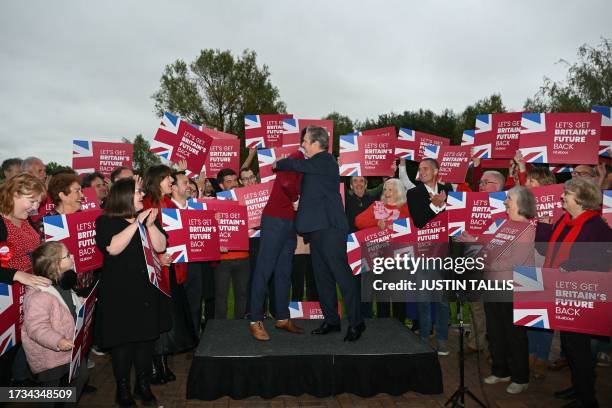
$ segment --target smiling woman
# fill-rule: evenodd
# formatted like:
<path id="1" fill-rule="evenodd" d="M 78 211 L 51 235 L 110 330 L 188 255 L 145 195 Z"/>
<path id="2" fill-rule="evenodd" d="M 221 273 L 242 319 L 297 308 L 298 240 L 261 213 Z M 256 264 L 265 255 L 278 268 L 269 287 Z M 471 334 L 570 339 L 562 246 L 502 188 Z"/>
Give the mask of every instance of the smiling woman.
<path id="1" fill-rule="evenodd" d="M 80 180 L 76 174 L 68 173 L 63 173 L 53 176 L 49 182 L 48 189 L 49 195 L 56 209 L 50 211 L 47 215 L 70 214 L 77 212 L 81 209 L 81 204 L 84 196 L 81 189 Z"/>

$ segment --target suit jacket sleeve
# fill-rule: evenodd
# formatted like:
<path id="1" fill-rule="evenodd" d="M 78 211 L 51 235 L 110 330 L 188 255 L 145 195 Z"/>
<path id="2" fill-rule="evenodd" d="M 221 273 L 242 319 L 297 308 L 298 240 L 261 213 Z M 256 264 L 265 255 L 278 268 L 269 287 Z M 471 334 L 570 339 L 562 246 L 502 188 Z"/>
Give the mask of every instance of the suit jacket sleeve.
<path id="1" fill-rule="evenodd" d="M 276 162 L 276 169 L 279 170 L 293 171 L 306 174 L 321 175 L 339 175 L 338 165 L 333 159 L 333 157 L 327 158 L 328 152 L 322 152 L 309 159 L 301 160 L 303 159 L 292 159 L 290 158 L 282 159 Z"/>
<path id="2" fill-rule="evenodd" d="M 430 200 L 427 191 L 424 186 L 421 184 L 414 188 L 407 191 L 407 201 L 410 205 L 410 214 L 416 227 L 418 228 L 422 228 L 432 219 L 437 215 L 429 206 Z"/>

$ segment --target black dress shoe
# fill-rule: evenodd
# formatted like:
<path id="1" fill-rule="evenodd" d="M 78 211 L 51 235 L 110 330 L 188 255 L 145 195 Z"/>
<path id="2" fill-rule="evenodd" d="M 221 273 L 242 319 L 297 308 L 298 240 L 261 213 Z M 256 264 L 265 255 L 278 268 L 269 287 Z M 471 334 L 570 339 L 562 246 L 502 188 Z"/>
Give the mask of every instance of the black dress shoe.
<path id="1" fill-rule="evenodd" d="M 117 380 L 116 403 L 121 407 L 135 407 L 136 405 L 131 392 L 130 389 L 129 379 L 124 378 Z"/>
<path id="2" fill-rule="evenodd" d="M 577 393 L 574 387 L 569 387 L 569 388 L 559 391 L 553 393 L 554 397 L 560 399 L 573 399 L 577 397 Z"/>
<path id="3" fill-rule="evenodd" d="M 152 366 L 152 370 L 151 374 L 150 383 L 156 385 L 163 385 L 167 382 L 162 364 L 162 360 L 161 356 L 153 356 Z"/>
<path id="4" fill-rule="evenodd" d="M 316 329 L 312 330 L 311 334 L 316 335 L 323 335 L 327 334 L 331 332 L 337 332 L 341 331 L 341 327 L 338 323 L 338 325 L 335 325 L 329 324 L 325 322 L 322 324 L 317 328 Z"/>
<path id="5" fill-rule="evenodd" d="M 354 327 L 350 326 L 347 331 L 344 341 L 348 341 L 353 342 L 359 339 L 366 328 L 365 324 L 363 322 L 358 325 Z"/>
<path id="6" fill-rule="evenodd" d="M 161 360 L 161 362 L 162 374 L 166 382 L 176 381 L 176 377 L 175 375 L 170 369 L 168 364 L 167 355 L 162 355 Z"/>
<path id="7" fill-rule="evenodd" d="M 136 383 L 134 389 L 134 398 L 140 400 L 144 406 L 157 406 L 157 400 L 150 388 L 150 373 L 137 373 Z"/>

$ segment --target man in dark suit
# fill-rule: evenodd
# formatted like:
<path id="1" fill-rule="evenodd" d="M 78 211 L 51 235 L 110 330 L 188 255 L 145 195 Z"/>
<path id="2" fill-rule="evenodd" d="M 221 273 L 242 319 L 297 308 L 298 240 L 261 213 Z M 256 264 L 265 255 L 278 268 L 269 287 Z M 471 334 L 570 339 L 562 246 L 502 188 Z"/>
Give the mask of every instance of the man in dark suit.
<path id="1" fill-rule="evenodd" d="M 425 158 L 419 164 L 418 170 L 421 183 L 407 192 L 407 201 L 410 207 L 410 214 L 416 227 L 422 228 L 439 213 L 446 209 L 446 203 L 447 193 L 453 190 L 451 185 L 438 183 L 438 174 L 439 166 L 436 160 L 429 158 Z M 427 343 L 432 326 L 431 305 L 436 309 L 436 325 L 437 351 L 439 355 L 449 355 L 448 345 L 447 347 L 449 314 L 449 305 L 447 300 L 436 294 L 430 293 L 427 299 L 421 299 L 417 305 L 421 339 Z M 439 271 L 422 270 L 418 272 L 423 276 L 437 277 Z M 433 302 L 430 300 L 439 300 Z"/>
<path id="2" fill-rule="evenodd" d="M 358 340 L 365 328 L 360 311 L 360 301 L 357 288 L 357 281 L 352 275 L 348 262 L 346 251 L 346 240 L 349 229 L 339 191 L 339 167 L 333 156 L 328 152 L 329 136 L 325 129 L 318 127 L 307 127 L 302 145 L 308 160 L 282 159 L 276 163 L 276 170 L 294 171 L 304 174 L 301 186 L 301 195 L 295 222 L 297 231 L 309 239 L 315 280 L 324 317 L 324 323 L 311 333 L 323 335 L 333 331 L 340 331 L 340 320 L 337 309 L 336 283 L 338 283 L 343 296 L 350 324 L 344 341 L 353 341 Z"/>

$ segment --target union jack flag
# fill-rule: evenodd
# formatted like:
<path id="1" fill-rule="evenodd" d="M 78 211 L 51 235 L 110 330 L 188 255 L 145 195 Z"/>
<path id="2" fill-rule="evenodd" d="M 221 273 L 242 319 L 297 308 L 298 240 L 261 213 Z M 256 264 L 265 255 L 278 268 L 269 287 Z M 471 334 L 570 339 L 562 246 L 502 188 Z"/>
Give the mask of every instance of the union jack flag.
<path id="1" fill-rule="evenodd" d="M 610 157 L 608 150 L 612 148 L 612 107 L 606 106 L 593 106 L 591 112 L 598 113 L 602 114 L 601 128 L 602 132 L 599 149 L 599 155 L 603 157 Z"/>
<path id="2" fill-rule="evenodd" d="M 508 219 L 502 218 L 498 218 L 494 220 L 493 220 L 487 229 L 483 234 L 486 235 L 491 235 L 496 233 L 499 229 L 507 220 Z"/>
<path id="3" fill-rule="evenodd" d="M 349 262 L 353 275 L 357 275 L 362 273 L 361 245 L 357 238 L 355 233 L 347 235 L 347 253 L 349 260 Z"/>
<path id="4" fill-rule="evenodd" d="M 412 142 L 416 142 L 416 133 L 414 130 L 406 128 L 400 128 L 399 131 L 398 136 L 398 140 L 402 140 Z"/>
<path id="5" fill-rule="evenodd" d="M 260 115 L 245 115 L 244 121 L 245 123 L 245 131 L 256 131 L 262 129 L 262 123 Z M 259 148 L 263 148 L 265 144 L 264 139 L 264 135 L 256 137 L 245 139 L 246 148 L 250 148 L 254 147 Z"/>
<path id="6" fill-rule="evenodd" d="M 427 145 L 425 146 L 424 147 L 424 157 L 429 158 L 436 159 L 437 161 L 440 152 L 441 146 L 437 145 Z"/>
<path id="7" fill-rule="evenodd" d="M 217 199 L 224 200 L 231 200 L 238 201 L 238 199 L 234 190 L 226 190 L 224 191 L 218 192 L 216 195 Z"/>
<path id="8" fill-rule="evenodd" d="M 13 304 L 12 285 L 5 284 L 0 282 L 0 315 L 7 311 Z"/>
<path id="9" fill-rule="evenodd" d="M 199 202 L 195 200 L 191 199 L 190 198 L 187 202 L 187 207 L 188 209 L 197 210 L 206 210 L 208 209 L 206 203 Z"/>
<path id="10" fill-rule="evenodd" d="M 259 149 L 257 152 L 260 172 L 261 182 L 266 182 L 271 181 L 275 179 L 276 175 L 272 170 L 273 163 L 277 160 L 276 158 L 275 149 Z M 284 121 L 296 121 L 293 119 L 287 119 Z"/>
<path id="11" fill-rule="evenodd" d="M 161 208 L 162 216 L 162 226 L 166 232 L 170 231 L 179 230 L 183 229 L 183 225 L 182 220 L 180 213 L 178 209 L 170 208 Z"/>
<path id="12" fill-rule="evenodd" d="M 340 136 L 340 151 L 341 163 L 339 171 L 341 176 L 357 176 L 361 175 L 361 164 L 357 154 L 359 151 L 359 133 L 354 133 Z"/>
<path id="13" fill-rule="evenodd" d="M 177 138 L 178 136 L 179 128 L 181 120 L 179 117 L 167 112 L 166 112 L 162 118 L 159 128 L 151 144 L 150 151 L 169 161 L 173 152 L 173 146 L 167 143 L 173 138 Z"/>
<path id="14" fill-rule="evenodd" d="M 603 206 L 602 213 L 605 214 L 612 214 L 612 190 L 604 190 L 603 193 Z"/>
<path id="15" fill-rule="evenodd" d="M 544 329 L 550 329 L 550 324 L 547 309 L 513 309 L 513 321 L 514 325 L 518 325 L 522 326 L 539 328 Z"/>
<path id="16" fill-rule="evenodd" d="M 475 136 L 475 130 L 464 130 L 462 136 L 461 146 L 473 145 L 474 144 Z"/>
<path id="17" fill-rule="evenodd" d="M 82 140 L 73 140 L 73 167 L 78 174 L 88 173 L 92 173 L 96 171 L 96 166 L 99 162 L 97 158 L 94 158 L 93 143 L 94 142 Z"/>
<path id="18" fill-rule="evenodd" d="M 393 228 L 393 233 L 391 237 L 392 240 L 398 239 L 398 238 L 410 235 L 412 232 L 410 220 L 409 218 L 400 218 L 393 221 L 392 230 Z"/>
<path id="19" fill-rule="evenodd" d="M 357 152 L 359 151 L 359 142 L 358 144 L 359 137 L 359 133 L 354 133 L 340 136 L 340 153 L 344 153 Z"/>
<path id="20" fill-rule="evenodd" d="M 16 326 L 14 316 L 11 316 L 10 310 L 14 303 L 12 285 L 0 283 L 0 315 L 1 319 L 0 322 L 5 323 L 9 323 L 9 325 L 2 324 L 3 330 L 0 334 L 0 355 L 2 355 L 17 343 L 16 332 Z"/>
<path id="21" fill-rule="evenodd" d="M 526 162 L 537 163 L 548 163 L 547 146 L 537 146 L 533 147 L 521 148 L 520 150 Z"/>
<path id="22" fill-rule="evenodd" d="M 52 216 L 47 216 L 43 218 L 43 224 L 45 235 L 45 241 L 61 241 L 65 239 L 70 237 L 70 233 L 68 225 L 66 218 L 66 215 L 56 215 Z"/>
<path id="23" fill-rule="evenodd" d="M 448 225 L 448 235 L 452 237 L 461 235 L 465 230 L 465 221 L 459 221 L 455 222 L 449 222 Z"/>
<path id="24" fill-rule="evenodd" d="M 447 204 L 446 209 L 450 211 L 455 210 L 462 209 L 466 209 L 467 198 L 467 194 L 464 192 L 456 192 L 452 191 L 448 193 Z"/>
<path id="25" fill-rule="evenodd" d="M 549 169 L 553 174 L 560 173 L 570 173 L 574 170 L 572 165 L 564 164 L 556 165 L 549 165 Z"/>
<path id="26" fill-rule="evenodd" d="M 476 116 L 475 129 L 475 134 L 492 131 L 492 125 L 493 121 L 492 118 L 492 114 L 480 114 Z"/>
<path id="27" fill-rule="evenodd" d="M 4 332 L 0 334 L 0 356 L 1 356 L 17 344 L 16 328 L 16 324 L 11 324 Z"/>
<path id="28" fill-rule="evenodd" d="M 166 253 L 172 257 L 172 263 L 182 263 L 189 262 L 188 253 L 186 245 L 182 244 L 183 245 L 171 246 L 166 248 Z"/>
<path id="29" fill-rule="evenodd" d="M 258 229 L 250 229 L 248 230 L 249 238 L 260 238 L 261 236 L 261 231 Z"/>
<path id="30" fill-rule="evenodd" d="M 513 272 L 513 280 L 515 285 L 514 290 L 516 292 L 523 292 L 544 291 L 544 286 L 542 272 L 541 268 L 526 266 L 515 266 Z"/>
<path id="31" fill-rule="evenodd" d="M 289 302 L 289 304 L 290 318 L 295 319 L 305 318 L 304 317 L 304 313 L 303 306 L 302 302 Z"/>
<path id="32" fill-rule="evenodd" d="M 522 113 L 521 122 L 521 134 L 540 133 L 546 131 L 545 113 Z"/>
<path id="33" fill-rule="evenodd" d="M 76 374 L 77 373 L 80 366 L 82 350 L 80 346 L 76 351 L 73 351 L 70 365 L 70 369 L 69 382 L 74 378 L 75 378 Z"/>
<path id="34" fill-rule="evenodd" d="M 504 191 L 500 192 L 489 193 L 489 205 L 491 208 L 491 214 L 493 215 L 503 213 L 505 213 L 506 209 L 504 203 L 507 196 L 507 192 Z"/>
<path id="35" fill-rule="evenodd" d="M 472 156 L 478 158 L 484 159 L 488 159 L 491 158 L 492 152 L 492 147 L 491 143 L 475 146 L 472 147 Z"/>

